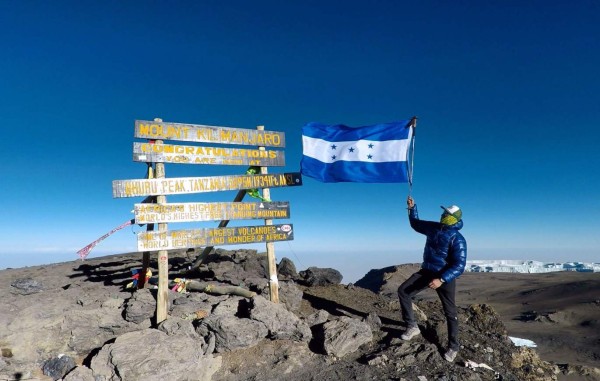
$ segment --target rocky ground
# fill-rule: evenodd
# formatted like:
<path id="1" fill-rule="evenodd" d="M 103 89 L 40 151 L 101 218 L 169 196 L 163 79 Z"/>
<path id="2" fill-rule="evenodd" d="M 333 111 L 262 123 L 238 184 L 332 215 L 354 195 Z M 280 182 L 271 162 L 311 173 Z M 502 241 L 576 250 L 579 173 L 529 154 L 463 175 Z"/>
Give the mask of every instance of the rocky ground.
<path id="1" fill-rule="evenodd" d="M 422 335 L 407 343 L 399 339 L 403 329 L 395 292 L 400 283 L 416 269 L 412 264 L 372 271 L 354 285 L 341 285 L 341 275 L 336 270 L 312 268 L 297 273 L 293 263 L 285 258 L 279 264 L 280 304 L 269 302 L 265 255 L 245 250 L 230 251 L 218 250 L 210 256 L 193 279 L 211 285 L 202 292 L 170 293 L 169 319 L 157 326 L 154 320 L 156 291 L 152 287 L 139 290 L 124 288 L 131 280 L 132 270 L 141 268 L 141 255 L 136 253 L 75 262 L 0 271 L 1 306 L 0 311 L 0 380 L 63 380 L 67 381 L 146 380 L 411 380 L 600 380 L 600 369 L 594 367 L 593 357 L 573 357 L 573 363 L 543 361 L 533 349 L 514 346 L 508 338 L 506 319 L 497 313 L 494 296 L 487 294 L 478 297 L 471 274 L 462 275 L 470 286 L 459 290 L 461 352 L 455 362 L 447 363 L 441 355 L 446 341 L 446 326 L 438 301 L 426 292 L 416 303 Z M 184 274 L 195 253 L 170 253 L 170 280 Z M 523 323 L 530 318 L 541 324 L 554 324 L 543 319 L 560 320 L 569 312 L 539 309 L 515 320 Z M 234 286 L 255 293 L 245 296 L 214 294 L 219 286 Z M 501 313 L 516 314 L 520 312 L 498 303 Z M 587 325 L 593 328 L 598 320 L 588 319 Z M 598 313 L 591 299 L 590 313 Z"/>

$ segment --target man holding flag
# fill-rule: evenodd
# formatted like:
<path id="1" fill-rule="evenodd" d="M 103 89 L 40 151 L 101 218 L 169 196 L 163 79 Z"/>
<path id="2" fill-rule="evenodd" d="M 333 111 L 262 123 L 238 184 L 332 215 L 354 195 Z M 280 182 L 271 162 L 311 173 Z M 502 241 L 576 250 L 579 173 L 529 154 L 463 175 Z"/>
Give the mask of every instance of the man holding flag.
<path id="1" fill-rule="evenodd" d="M 303 156 L 301 164 L 301 174 L 325 182 L 394 183 L 408 182 L 412 188 L 412 156 L 414 152 L 414 129 L 416 125 L 416 116 L 410 120 L 353 128 L 342 125 L 325 125 L 318 123 L 309 123 L 303 127 Z M 442 303 L 448 329 L 448 346 L 443 357 L 448 361 L 454 361 L 459 350 L 458 333 L 458 322 L 455 298 L 456 278 L 461 275 L 465 268 L 467 252 L 466 240 L 458 231 L 463 227 L 462 212 L 457 206 L 445 207 L 440 222 L 423 221 L 418 218 L 416 206 L 411 196 L 407 199 L 410 225 L 416 231 L 427 236 L 421 270 L 414 274 L 401 285 L 398 290 L 403 319 L 408 329 L 400 336 L 404 340 L 409 340 L 419 335 L 420 331 L 413 316 L 412 297 L 428 287 L 436 291 Z"/>
<path id="2" fill-rule="evenodd" d="M 436 291 L 440 299 L 447 322 L 448 336 L 448 347 L 443 357 L 448 361 L 453 362 L 459 350 L 457 309 L 455 303 L 456 278 L 464 272 L 467 255 L 467 246 L 466 241 L 459 231 L 463 226 L 462 217 L 462 211 L 458 206 L 442 207 L 444 211 L 439 222 L 419 220 L 417 209 L 413 198 L 409 196 L 407 200 L 410 224 L 413 229 L 427 237 L 421 269 L 410 277 L 399 287 L 398 292 L 403 319 L 408 327 L 401 337 L 404 340 L 409 340 L 419 335 L 420 331 L 413 314 L 412 297 L 428 287 Z"/>

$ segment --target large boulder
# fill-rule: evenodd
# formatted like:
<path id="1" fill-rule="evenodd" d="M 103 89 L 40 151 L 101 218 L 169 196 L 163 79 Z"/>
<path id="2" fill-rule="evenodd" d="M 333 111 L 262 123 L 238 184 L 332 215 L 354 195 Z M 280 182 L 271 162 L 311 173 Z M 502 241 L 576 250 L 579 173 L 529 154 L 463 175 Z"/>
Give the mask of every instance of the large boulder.
<path id="1" fill-rule="evenodd" d="M 307 316 L 304 320 L 307 325 L 311 327 L 319 325 L 324 323 L 329 319 L 330 315 L 326 310 L 319 309 L 313 313 Z"/>
<path id="2" fill-rule="evenodd" d="M 284 257 L 277 266 L 277 272 L 279 276 L 283 279 L 288 279 L 293 280 L 298 279 L 299 275 L 296 268 L 294 263 L 288 257 Z"/>
<path id="3" fill-rule="evenodd" d="M 151 381 L 175 380 L 188 381 L 209 381 L 221 365 L 221 357 L 206 355 L 196 340 L 183 336 L 170 336 L 160 331 L 153 329 L 146 329 L 128 333 L 117 338 L 114 343 L 105 345 L 91 361 L 91 367 L 95 381 L 134 381 L 138 380 Z"/>
<path id="4" fill-rule="evenodd" d="M 284 304 L 288 310 L 293 311 L 297 311 L 300 307 L 303 297 L 303 291 L 299 289 L 295 283 L 290 281 L 278 281 L 279 286 L 278 291 L 279 299 L 280 303 Z M 259 294 L 265 298 L 265 299 L 270 300 L 270 288 L 269 284 L 265 282 L 265 284 L 261 288 L 257 290 Z"/>
<path id="5" fill-rule="evenodd" d="M 209 278 L 221 282 L 235 285 L 246 284 L 249 279 L 264 279 L 268 278 L 268 267 L 266 253 L 257 254 L 256 250 L 242 250 L 231 251 L 218 249 L 208 256 L 205 261 L 201 273 L 205 279 Z"/>
<path id="6" fill-rule="evenodd" d="M 158 329 L 163 332 L 170 336 L 184 336 L 189 337 L 195 339 L 199 339 L 191 320 L 186 320 L 176 317 L 170 317 L 162 322 L 158 325 Z"/>
<path id="7" fill-rule="evenodd" d="M 125 312 L 125 319 L 130 322 L 138 324 L 145 322 L 149 322 L 154 315 L 156 308 L 156 302 L 153 295 L 149 289 L 141 289 L 135 291 L 131 298 L 127 302 Z"/>
<path id="8" fill-rule="evenodd" d="M 414 273 L 420 270 L 420 264 L 402 264 L 404 265 L 391 266 L 380 269 L 371 269 L 364 277 L 357 281 L 354 285 L 360 287 L 373 291 L 374 293 L 395 299 L 397 298 L 397 291 L 400 285 Z"/>
<path id="9" fill-rule="evenodd" d="M 267 328 L 269 337 L 273 339 L 287 339 L 297 341 L 307 341 L 311 339 L 312 334 L 308 325 L 302 321 L 295 315 L 286 309 L 284 305 L 273 303 L 260 296 L 255 296 L 251 301 L 250 318 L 264 324 Z"/>
<path id="10" fill-rule="evenodd" d="M 507 335 L 507 331 L 499 316 L 493 308 L 487 304 L 473 304 L 467 309 L 466 320 L 467 324 L 468 324 L 477 330 L 483 332 L 492 332 L 501 335 Z"/>
<path id="11" fill-rule="evenodd" d="M 264 323 L 254 320 L 246 318 L 241 318 L 231 315 L 218 314 L 220 315 L 211 315 L 202 320 L 196 331 L 209 343 L 213 340 L 210 336 L 214 336 L 214 351 L 219 352 L 226 352 L 241 348 L 245 348 L 254 346 L 268 335 L 268 330 Z"/>
<path id="12" fill-rule="evenodd" d="M 94 308 L 90 307 L 72 308 L 67 315 L 65 313 L 60 329 L 60 335 L 68 338 L 68 347 L 78 353 L 86 353 L 101 346 L 107 341 L 119 335 L 135 330 L 139 329 L 138 325 L 127 321 L 123 319 L 122 312 L 119 308 L 108 307 Z"/>
<path id="13" fill-rule="evenodd" d="M 333 355 L 337 357 L 342 357 L 357 350 L 362 345 L 372 341 L 373 337 L 371 327 L 366 323 L 357 319 L 343 316 L 338 319 L 327 322 L 322 325 L 322 346 L 325 353 L 329 355 Z"/>
<path id="14" fill-rule="evenodd" d="M 341 273 L 337 270 L 331 268 L 327 268 L 309 267 L 307 270 L 301 271 L 299 275 L 302 279 L 302 283 L 308 286 L 324 286 L 334 284 L 340 284 L 343 277 Z"/>

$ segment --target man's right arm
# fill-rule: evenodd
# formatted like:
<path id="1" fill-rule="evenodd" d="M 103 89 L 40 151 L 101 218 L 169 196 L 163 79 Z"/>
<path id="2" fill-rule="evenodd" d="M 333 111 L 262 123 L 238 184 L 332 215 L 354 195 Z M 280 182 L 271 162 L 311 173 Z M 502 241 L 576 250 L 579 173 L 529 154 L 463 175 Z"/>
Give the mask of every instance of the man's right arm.
<path id="1" fill-rule="evenodd" d="M 422 234 L 427 234 L 427 227 L 430 223 L 427 221 L 421 221 L 418 216 L 418 213 L 416 205 L 413 199 L 409 196 L 407 199 L 408 213 L 410 225 L 414 230 Z"/>

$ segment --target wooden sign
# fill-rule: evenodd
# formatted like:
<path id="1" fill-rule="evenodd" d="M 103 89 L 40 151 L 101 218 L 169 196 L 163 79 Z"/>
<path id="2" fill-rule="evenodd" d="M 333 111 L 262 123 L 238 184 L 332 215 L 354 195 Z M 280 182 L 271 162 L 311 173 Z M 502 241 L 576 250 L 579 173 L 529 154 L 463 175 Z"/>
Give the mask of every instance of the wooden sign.
<path id="1" fill-rule="evenodd" d="M 289 224 L 281 224 L 277 225 L 270 225 L 248 226 L 184 230 L 161 232 L 144 232 L 138 233 L 138 239 L 137 243 L 139 251 L 180 249 L 222 245 L 245 244 L 253 243 L 283 241 L 293 240 L 293 225 Z"/>
<path id="2" fill-rule="evenodd" d="M 281 132 L 225 127 L 176 123 L 136 120 L 135 123 L 135 137 L 153 140 L 171 140 L 201 142 L 207 142 L 219 144 L 246 145 L 268 147 L 285 147 L 285 134 Z"/>
<path id="3" fill-rule="evenodd" d="M 284 151 L 266 150 L 239 148 L 206 147 L 143 143 L 135 142 L 133 148 L 133 160 L 137 162 L 151 162 L 189 164 L 237 165 L 256 166 L 285 166 L 285 160 Z"/>
<path id="4" fill-rule="evenodd" d="M 140 224 L 185 222 L 228 220 L 257 219 L 276 219 L 289 218 L 289 202 L 217 202 L 213 203 L 182 203 L 160 204 L 135 204 L 134 209 L 135 219 L 135 223 Z"/>
<path id="5" fill-rule="evenodd" d="M 113 197 L 117 198 L 156 195 L 187 194 L 231 190 L 251 189 L 293 186 L 297 186 L 302 185 L 302 178 L 300 173 L 267 174 L 245 175 L 198 177 L 126 180 L 113 180 Z"/>

